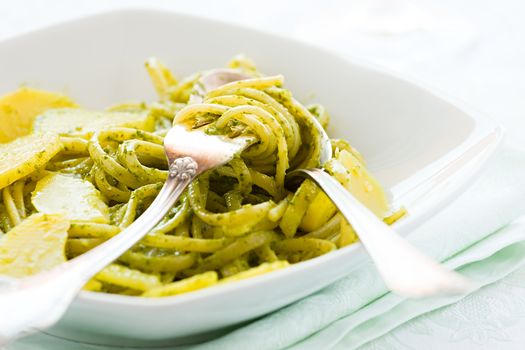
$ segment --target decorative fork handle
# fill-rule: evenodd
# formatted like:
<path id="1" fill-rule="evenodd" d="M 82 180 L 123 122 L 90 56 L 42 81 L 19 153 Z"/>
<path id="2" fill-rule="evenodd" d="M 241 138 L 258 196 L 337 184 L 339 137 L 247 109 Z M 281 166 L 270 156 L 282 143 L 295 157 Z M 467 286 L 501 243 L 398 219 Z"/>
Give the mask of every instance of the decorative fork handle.
<path id="1" fill-rule="evenodd" d="M 50 327 L 58 321 L 65 312 L 75 297 L 88 280 L 106 266 L 115 260 L 135 244 L 163 218 L 197 174 L 197 163 L 190 157 L 178 158 L 170 164 L 168 178 L 156 198 L 147 210 L 127 228 L 114 237 L 82 255 L 50 270 L 36 275 L 16 280 L 12 279 L 0 286 L 0 346 L 7 344 L 15 338 L 23 334 Z"/>
<path id="2" fill-rule="evenodd" d="M 352 195 L 336 180 L 321 169 L 300 169 L 288 174 L 292 176 L 301 174 L 306 175 L 317 183 L 330 198 L 354 229 L 370 256 L 388 288 L 399 295 L 415 298 L 438 295 L 449 295 L 464 294 L 472 290 L 476 287 L 474 283 L 457 273 L 447 269 L 422 253 L 400 236 L 390 227 L 378 218 Z"/>

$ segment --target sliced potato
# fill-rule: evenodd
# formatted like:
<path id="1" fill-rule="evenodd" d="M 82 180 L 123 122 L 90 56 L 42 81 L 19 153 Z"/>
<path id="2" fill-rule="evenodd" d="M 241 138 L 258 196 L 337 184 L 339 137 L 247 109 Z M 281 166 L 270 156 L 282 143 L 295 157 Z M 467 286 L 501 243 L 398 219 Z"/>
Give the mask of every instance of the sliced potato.
<path id="1" fill-rule="evenodd" d="M 152 131 L 154 127 L 154 118 L 147 111 L 127 112 L 122 111 L 100 112 L 90 111 L 78 109 L 65 108 L 50 110 L 37 117 L 34 124 L 34 130 L 42 132 L 51 132 L 59 134 L 64 134 L 88 137 L 95 132 L 101 130 L 113 127 L 127 127 L 139 129 L 147 131 Z"/>
<path id="2" fill-rule="evenodd" d="M 106 224 L 109 223 L 109 208 L 103 200 L 98 190 L 90 182 L 71 176 L 56 173 L 52 173 L 39 180 L 32 194 L 32 205 L 40 212 L 48 214 L 61 214 L 69 220 L 97 222 Z"/>
<path id="3" fill-rule="evenodd" d="M 374 213 L 381 218 L 385 217 L 389 209 L 387 198 L 384 190 L 377 180 L 373 177 L 356 157 L 346 150 L 342 150 L 337 154 L 336 158 L 329 161 L 326 166 L 327 171 L 332 175 L 360 201 Z"/>
<path id="4" fill-rule="evenodd" d="M 21 137 L 11 142 L 0 145 L 0 188 L 5 187 L 40 168 L 43 168 L 48 161 L 62 149 L 62 144 L 58 136 L 51 134 L 34 134 L 25 137 Z"/>
<path id="5" fill-rule="evenodd" d="M 69 227 L 69 221 L 61 215 L 54 215 L 34 214 L 23 221 L 17 226 L 11 230 L 0 239 L 0 273 L 14 277 L 22 277 L 34 274 L 43 271 L 48 270 L 66 261 L 65 252 L 65 246 L 67 238 L 67 231 Z"/>
<path id="6" fill-rule="evenodd" d="M 35 117 L 47 110 L 53 108 L 74 107 L 77 105 L 66 96 L 51 92 L 38 90 L 24 87 L 0 98 L 0 143 L 8 142 L 18 137 L 27 135 L 31 132 L 33 123 Z"/>
<path id="7" fill-rule="evenodd" d="M 328 196 L 322 191 L 319 191 L 316 196 L 310 204 L 303 218 L 299 227 L 305 232 L 309 232 L 317 230 L 333 216 L 337 210 L 336 206 L 332 202 Z"/>

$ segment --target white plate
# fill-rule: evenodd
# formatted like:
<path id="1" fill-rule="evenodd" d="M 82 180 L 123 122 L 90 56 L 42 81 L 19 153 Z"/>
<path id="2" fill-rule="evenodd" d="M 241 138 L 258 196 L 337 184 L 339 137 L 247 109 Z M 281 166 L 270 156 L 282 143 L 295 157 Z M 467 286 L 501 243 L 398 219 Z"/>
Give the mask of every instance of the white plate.
<path id="1" fill-rule="evenodd" d="M 270 74 L 284 73 L 286 84 L 301 101 L 319 101 L 326 106 L 332 117 L 330 135 L 347 139 L 364 154 L 370 168 L 391 191 L 394 205 L 407 207 L 411 215 L 396 224 L 397 231 L 406 234 L 453 199 L 473 178 L 501 139 L 501 130 L 476 114 L 418 85 L 364 63 L 347 60 L 327 51 L 288 39 L 219 22 L 177 14 L 140 10 L 125 10 L 88 17 L 34 32 L 0 43 L 0 93 L 8 92 L 23 83 L 31 86 L 66 92 L 81 104 L 90 108 L 100 108 L 125 100 L 153 100 L 155 95 L 142 65 L 146 57 L 155 56 L 167 63 L 179 77 L 199 70 L 222 66 L 233 56 L 241 52 L 253 58 L 263 72 Z M 368 257 L 359 243 L 330 254 L 252 279 L 173 297 L 152 299 L 82 292 L 59 324 L 49 332 L 63 337 L 101 344 L 137 345 L 186 342 L 209 336 L 226 328 L 268 313 L 308 295 L 351 272 Z"/>

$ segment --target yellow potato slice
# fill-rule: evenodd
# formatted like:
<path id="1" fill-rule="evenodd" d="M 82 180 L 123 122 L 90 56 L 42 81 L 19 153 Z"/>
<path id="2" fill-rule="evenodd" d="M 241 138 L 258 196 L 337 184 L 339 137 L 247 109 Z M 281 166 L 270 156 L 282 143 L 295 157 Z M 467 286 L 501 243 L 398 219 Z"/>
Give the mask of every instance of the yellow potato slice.
<path id="1" fill-rule="evenodd" d="M 61 214 L 69 220 L 97 222 L 106 224 L 109 223 L 109 208 L 103 200 L 98 190 L 90 182 L 71 176 L 56 173 L 52 173 L 39 180 L 32 194 L 32 205 L 40 212 L 48 214 Z"/>
<path id="2" fill-rule="evenodd" d="M 97 131 L 113 127 L 128 127 L 148 131 L 152 131 L 154 127 L 154 119 L 152 115 L 146 112 L 126 112 L 122 111 L 102 112 L 89 111 L 78 109 L 64 108 L 50 110 L 37 117 L 34 124 L 34 130 L 42 132 L 51 132 L 59 134 L 64 134 L 88 137 Z"/>
<path id="3" fill-rule="evenodd" d="M 66 261 L 65 252 L 65 246 L 67 238 L 67 231 L 69 227 L 69 221 L 61 215 L 54 215 L 34 214 L 26 219 L 20 224 L 11 230 L 0 239 L 0 273 L 14 277 L 23 277 L 38 273 L 42 271 L 48 270 Z"/>
<path id="4" fill-rule="evenodd" d="M 53 108 L 74 107 L 77 105 L 66 96 L 51 92 L 38 90 L 24 87 L 0 98 L 0 143 L 8 142 L 18 137 L 27 135 L 31 132 L 33 123 L 35 117 L 47 110 Z"/>
<path id="5" fill-rule="evenodd" d="M 334 161 L 333 159 L 326 168 L 349 190 L 362 202 L 377 215 L 384 218 L 388 211 L 388 203 L 383 189 L 381 186 L 366 169 L 360 159 L 354 154 L 346 150 L 341 150 Z M 336 207 L 325 193 L 320 191 L 312 201 L 307 210 L 303 218 L 299 227 L 306 232 L 310 232 L 318 229 L 330 219 L 337 211 Z"/>
<path id="6" fill-rule="evenodd" d="M 25 137 L 21 137 L 11 142 L 0 145 L 0 188 L 5 187 L 40 168 L 43 168 L 48 161 L 63 148 L 58 136 L 51 134 L 34 134 Z"/>
<path id="7" fill-rule="evenodd" d="M 384 190 L 377 180 L 373 177 L 356 157 L 346 150 L 341 150 L 339 154 L 326 165 L 327 170 L 331 174 L 361 202 L 380 218 L 385 217 L 389 211 L 389 207 L 386 195 Z"/>
<path id="8" fill-rule="evenodd" d="M 313 200 L 309 206 L 305 214 L 299 227 L 305 232 L 309 232 L 317 230 L 333 216 L 337 210 L 336 206 L 332 202 L 329 198 L 324 192 L 320 191 Z"/>

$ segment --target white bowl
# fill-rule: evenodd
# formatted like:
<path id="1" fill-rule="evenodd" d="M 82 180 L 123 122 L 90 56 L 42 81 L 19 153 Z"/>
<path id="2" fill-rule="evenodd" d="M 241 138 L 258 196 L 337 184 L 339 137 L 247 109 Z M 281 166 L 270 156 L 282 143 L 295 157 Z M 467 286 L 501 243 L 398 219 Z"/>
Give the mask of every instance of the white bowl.
<path id="1" fill-rule="evenodd" d="M 364 63 L 347 60 L 327 51 L 285 38 L 206 19 L 177 14 L 140 10 L 125 10 L 88 17 L 30 33 L 0 43 L 0 94 L 15 89 L 22 83 L 46 89 L 64 91 L 81 104 L 90 108 L 104 107 L 125 100 L 154 100 L 154 92 L 143 68 L 145 57 L 154 56 L 164 60 L 179 77 L 200 70 L 222 66 L 233 56 L 241 52 L 253 58 L 263 72 L 284 74 L 286 84 L 299 99 L 318 101 L 326 106 L 332 117 L 330 135 L 347 139 L 364 154 L 370 168 L 391 192 L 394 206 L 404 205 L 410 212 L 409 216 L 397 223 L 396 230 L 405 235 L 453 199 L 471 181 L 501 139 L 501 130 L 476 114 L 418 85 Z M 137 345 L 191 342 L 268 313 L 308 295 L 353 271 L 367 256 L 360 243 L 338 251 L 256 278 L 172 297 L 154 299 L 81 292 L 61 322 L 49 332 L 63 337 L 100 344 Z"/>

